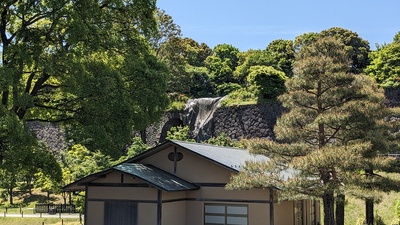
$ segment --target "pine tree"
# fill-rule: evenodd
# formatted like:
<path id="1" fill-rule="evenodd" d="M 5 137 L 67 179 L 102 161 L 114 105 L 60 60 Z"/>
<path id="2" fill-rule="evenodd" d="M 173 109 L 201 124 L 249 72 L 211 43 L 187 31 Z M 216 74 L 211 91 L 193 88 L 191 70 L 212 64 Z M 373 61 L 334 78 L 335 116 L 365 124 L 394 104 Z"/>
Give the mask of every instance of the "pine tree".
<path id="1" fill-rule="evenodd" d="M 349 72 L 350 68 L 350 63 L 341 42 L 331 37 L 320 39 L 301 49 L 294 64 L 294 76 L 285 82 L 287 92 L 278 98 L 287 110 L 277 121 L 274 131 L 276 135 L 276 141 L 260 140 L 249 142 L 248 148 L 253 153 L 267 155 L 272 160 L 262 163 L 248 162 L 243 171 L 233 178 L 228 187 L 235 189 L 255 187 L 279 187 L 282 191 L 279 198 L 284 199 L 308 198 L 313 197 L 322 199 L 325 225 L 335 225 L 335 215 L 334 211 L 335 195 L 352 194 L 368 199 L 370 193 L 383 190 L 391 190 L 397 183 L 383 176 L 371 176 L 368 172 L 372 168 L 377 171 L 389 167 L 393 164 L 394 160 L 379 156 L 390 148 L 390 123 L 384 121 L 390 111 L 383 105 L 384 97 L 383 90 L 371 79 L 363 75 L 355 75 Z"/>

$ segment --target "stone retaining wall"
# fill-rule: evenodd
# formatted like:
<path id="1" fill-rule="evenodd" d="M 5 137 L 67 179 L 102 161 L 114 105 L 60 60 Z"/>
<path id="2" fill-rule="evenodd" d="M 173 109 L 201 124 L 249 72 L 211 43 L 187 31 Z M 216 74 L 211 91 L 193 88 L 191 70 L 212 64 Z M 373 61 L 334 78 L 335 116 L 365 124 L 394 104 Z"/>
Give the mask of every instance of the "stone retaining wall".
<path id="1" fill-rule="evenodd" d="M 252 138 L 263 138 L 274 139 L 273 129 L 277 119 L 282 113 L 282 108 L 278 102 L 271 101 L 270 103 L 259 105 L 236 106 L 230 107 L 221 107 L 217 108 L 213 116 L 210 127 L 206 132 L 210 132 L 205 136 L 217 136 L 224 133 L 233 139 Z M 172 127 L 182 125 L 189 125 L 187 112 L 183 111 L 175 111 L 173 112 L 168 112 L 161 118 L 159 122 L 151 125 L 145 131 L 135 133 L 135 135 L 140 135 L 146 139 L 147 144 L 153 146 L 165 140 L 166 132 Z M 45 123 L 31 122 L 30 126 L 41 140 L 47 144 L 53 151 L 59 151 L 67 146 L 62 129 L 56 125 Z M 400 106 L 400 88 L 390 89 L 385 90 L 386 99 L 385 104 L 389 107 Z"/>

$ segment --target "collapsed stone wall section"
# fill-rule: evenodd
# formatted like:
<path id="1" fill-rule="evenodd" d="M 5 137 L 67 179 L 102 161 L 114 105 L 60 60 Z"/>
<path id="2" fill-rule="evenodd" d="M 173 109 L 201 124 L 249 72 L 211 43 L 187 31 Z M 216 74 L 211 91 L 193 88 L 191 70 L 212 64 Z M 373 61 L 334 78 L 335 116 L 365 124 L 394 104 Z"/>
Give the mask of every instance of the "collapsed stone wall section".
<path id="1" fill-rule="evenodd" d="M 282 114 L 282 107 L 278 102 L 274 101 L 269 103 L 258 105 L 250 105 L 227 107 L 218 107 L 214 113 L 211 121 L 211 125 L 207 128 L 213 137 L 219 136 L 223 133 L 230 137 L 231 139 L 238 140 L 245 138 L 260 138 L 275 139 L 273 129 L 276 123 L 276 119 Z M 166 131 L 170 129 L 173 126 L 177 125 L 189 126 L 185 111 L 176 111 L 174 112 L 167 112 L 160 120 L 160 121 L 149 126 L 146 130 L 146 143 L 152 146 L 164 141 Z M 196 141 L 202 142 L 206 140 L 200 139 Z M 177 121 L 181 121 L 183 123 L 178 124 Z"/>

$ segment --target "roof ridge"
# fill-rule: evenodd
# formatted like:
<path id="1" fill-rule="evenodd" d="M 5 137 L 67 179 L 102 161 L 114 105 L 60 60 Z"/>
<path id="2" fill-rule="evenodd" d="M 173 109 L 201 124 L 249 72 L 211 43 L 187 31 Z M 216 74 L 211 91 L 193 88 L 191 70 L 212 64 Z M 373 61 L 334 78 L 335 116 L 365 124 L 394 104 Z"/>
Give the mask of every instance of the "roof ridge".
<path id="1" fill-rule="evenodd" d="M 236 147 L 224 146 L 215 145 L 207 143 L 192 142 L 177 140 L 168 140 L 176 144 L 182 143 L 198 145 L 211 146 L 209 147 L 223 148 L 237 150 L 248 151 L 248 149 Z"/>

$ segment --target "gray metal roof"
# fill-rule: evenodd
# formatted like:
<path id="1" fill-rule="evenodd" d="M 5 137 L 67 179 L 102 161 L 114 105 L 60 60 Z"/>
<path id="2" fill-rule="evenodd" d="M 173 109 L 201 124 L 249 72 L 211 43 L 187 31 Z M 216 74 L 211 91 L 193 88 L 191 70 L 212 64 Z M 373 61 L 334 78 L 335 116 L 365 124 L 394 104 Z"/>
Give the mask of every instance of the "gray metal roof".
<path id="1" fill-rule="evenodd" d="M 188 150 L 211 160 L 217 163 L 227 167 L 235 171 L 240 171 L 244 165 L 246 161 L 256 161 L 258 162 L 267 161 L 270 159 L 267 157 L 262 155 L 258 155 L 250 154 L 248 150 L 236 148 L 228 147 L 214 146 L 214 145 L 195 143 L 172 140 L 170 141 Z"/>
<path id="2" fill-rule="evenodd" d="M 113 169 L 120 171 L 138 178 L 155 187 L 162 190 L 167 191 L 173 191 L 194 190 L 199 189 L 199 187 L 191 183 L 169 173 L 153 166 L 133 163 L 124 163 L 113 167 Z"/>
<path id="3" fill-rule="evenodd" d="M 84 185 L 94 181 L 100 176 L 111 173 L 114 169 L 141 179 L 152 186 L 165 191 L 195 190 L 199 188 L 199 187 L 174 175 L 150 165 L 144 165 L 137 162 L 149 156 L 165 149 L 171 146 L 178 146 L 213 162 L 217 164 L 225 167 L 233 171 L 238 172 L 242 169 L 246 161 L 250 161 L 261 162 L 270 160 L 267 156 L 250 154 L 247 150 L 243 149 L 217 146 L 206 144 L 188 142 L 172 140 L 169 140 L 122 163 L 107 170 L 94 174 L 92 174 L 80 180 L 66 186 L 63 189 L 67 191 L 79 190 L 84 189 Z M 285 178 L 289 178 L 295 175 L 295 171 L 290 170 L 280 172 Z"/>

